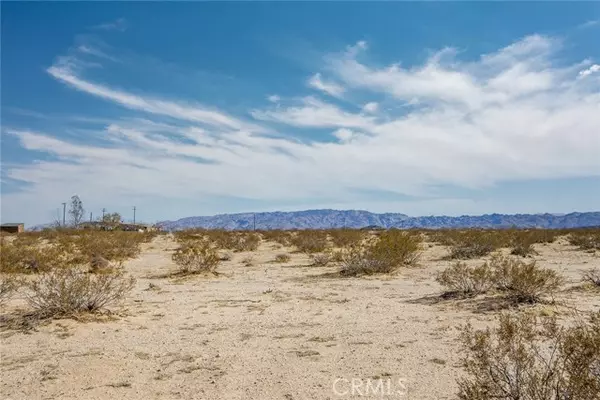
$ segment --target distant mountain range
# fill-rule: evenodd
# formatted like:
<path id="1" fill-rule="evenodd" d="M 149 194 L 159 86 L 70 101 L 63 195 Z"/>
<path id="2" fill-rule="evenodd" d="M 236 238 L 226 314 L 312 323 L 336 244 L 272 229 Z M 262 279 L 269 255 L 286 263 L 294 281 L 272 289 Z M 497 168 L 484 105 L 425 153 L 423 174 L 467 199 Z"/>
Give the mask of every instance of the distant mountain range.
<path id="1" fill-rule="evenodd" d="M 174 221 L 162 221 L 156 225 L 165 230 L 179 230 L 195 228 L 237 230 L 248 229 L 304 229 L 353 228 L 375 227 L 388 228 L 428 228 L 432 229 L 447 228 L 508 228 L 512 227 L 525 228 L 570 228 L 600 226 L 600 212 L 591 212 L 563 214 L 517 214 L 513 215 L 499 214 L 492 214 L 477 216 L 462 216 L 458 217 L 436 216 L 410 217 L 404 214 L 396 213 L 388 213 L 378 214 L 360 210 L 330 210 L 311 210 L 291 212 L 273 212 L 226 214 L 211 216 L 201 216 L 184 218 Z"/>

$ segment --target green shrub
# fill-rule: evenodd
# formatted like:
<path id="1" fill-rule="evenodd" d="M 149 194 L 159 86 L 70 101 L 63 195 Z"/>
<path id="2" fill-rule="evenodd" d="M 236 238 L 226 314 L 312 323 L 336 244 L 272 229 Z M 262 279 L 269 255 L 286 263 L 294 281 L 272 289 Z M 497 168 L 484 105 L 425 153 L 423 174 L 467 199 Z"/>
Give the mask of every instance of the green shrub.
<path id="1" fill-rule="evenodd" d="M 386 273 L 390 273 L 402 266 L 411 266 L 416 264 L 420 255 L 421 245 L 421 236 L 415 235 L 398 230 L 390 230 L 381 234 L 376 242 L 364 247 L 356 246 L 345 252 L 343 256 L 341 274 L 348 276 L 366 275 Z"/>

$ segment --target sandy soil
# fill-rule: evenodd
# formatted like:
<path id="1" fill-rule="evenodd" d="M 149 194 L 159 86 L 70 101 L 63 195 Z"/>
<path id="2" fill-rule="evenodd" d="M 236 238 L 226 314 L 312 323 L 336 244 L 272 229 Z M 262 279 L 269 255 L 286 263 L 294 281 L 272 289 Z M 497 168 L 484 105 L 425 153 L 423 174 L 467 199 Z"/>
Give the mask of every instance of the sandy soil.
<path id="1" fill-rule="evenodd" d="M 457 377 L 461 375 L 459 335 L 461 326 L 468 321 L 479 327 L 493 324 L 498 314 L 492 303 L 481 301 L 437 301 L 442 288 L 435 282 L 435 273 L 451 264 L 439 259 L 447 253 L 443 247 L 426 244 L 420 267 L 403 270 L 392 276 L 361 278 L 333 278 L 322 275 L 337 269 L 311 267 L 309 258 L 296 252 L 289 263 L 281 264 L 271 262 L 278 253 L 291 251 L 267 242 L 252 254 L 254 265 L 247 267 L 241 263 L 250 253 L 234 253 L 233 258 L 219 266 L 219 277 L 196 277 L 180 280 L 155 277 L 175 268 L 170 257 L 176 243 L 166 235 L 146 244 L 140 257 L 125 264 L 126 270 L 137 278 L 137 285 L 114 320 L 100 322 L 54 321 L 31 332 L 5 331 L 1 333 L 1 372 L 0 399 L 308 399 L 395 398 L 421 400 L 455 398 Z M 583 270 L 600 265 L 600 256 L 579 251 L 560 241 L 554 244 L 537 246 L 539 264 L 560 271 L 569 279 L 569 285 L 577 285 Z M 559 305 L 538 305 L 532 309 L 542 314 L 557 313 L 563 319 L 571 318 L 574 309 L 589 311 L 600 308 L 600 295 L 592 292 L 565 290 L 557 298 Z M 23 303 L 16 298 L 4 312 L 12 312 Z M 373 389 L 379 382 L 384 383 L 384 394 Z"/>

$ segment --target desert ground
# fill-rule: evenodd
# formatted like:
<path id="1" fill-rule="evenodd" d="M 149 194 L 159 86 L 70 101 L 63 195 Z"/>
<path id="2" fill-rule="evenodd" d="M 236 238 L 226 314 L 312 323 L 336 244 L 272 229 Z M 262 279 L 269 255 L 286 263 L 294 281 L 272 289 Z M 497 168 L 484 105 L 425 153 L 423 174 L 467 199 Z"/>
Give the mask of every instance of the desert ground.
<path id="1" fill-rule="evenodd" d="M 418 265 L 385 275 L 345 277 L 333 274 L 338 266 L 315 267 L 308 256 L 264 239 L 256 252 L 231 252 L 231 259 L 220 263 L 217 276 L 164 277 L 176 268 L 170 256 L 178 246 L 172 235 L 160 235 L 143 245 L 139 256 L 124 263 L 124 270 L 137 279 L 135 288 L 112 314 L 88 320 L 59 319 L 49 321 L 26 331 L 4 327 L 1 332 L 1 371 L 0 398 L 7 399 L 322 399 L 381 398 L 382 394 L 364 393 L 367 382 L 386 381 L 385 398 L 427 400 L 456 398 L 457 380 L 463 372 L 460 365 L 461 347 L 458 338 L 463 326 L 469 321 L 477 328 L 493 325 L 501 311 L 494 302 L 479 298 L 459 300 L 440 298 L 443 289 L 435 280 L 436 273 L 451 265 L 455 261 L 443 259 L 448 250 L 443 246 L 425 241 Z M 560 238 L 552 244 L 535 244 L 537 265 L 557 270 L 568 280 L 551 302 L 514 307 L 507 312 L 531 312 L 541 315 L 554 315 L 566 322 L 600 308 L 600 296 L 597 291 L 579 289 L 582 271 L 600 266 L 600 252 L 583 252 Z M 16 296 L 3 307 L 2 314 L 17 313 L 26 306 L 22 297 Z M 276 254 L 289 253 L 292 259 L 284 263 L 273 262 Z M 483 262 L 479 259 L 466 261 L 473 265 Z M 252 256 L 251 266 L 242 262 Z"/>

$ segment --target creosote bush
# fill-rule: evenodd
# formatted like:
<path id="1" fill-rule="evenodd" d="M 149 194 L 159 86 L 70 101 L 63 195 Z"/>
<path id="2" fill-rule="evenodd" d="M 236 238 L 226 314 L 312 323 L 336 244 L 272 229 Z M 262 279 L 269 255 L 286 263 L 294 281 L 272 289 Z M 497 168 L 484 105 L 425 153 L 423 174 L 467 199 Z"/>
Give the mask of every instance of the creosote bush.
<path id="1" fill-rule="evenodd" d="M 45 244 L 15 241 L 11 243 L 4 241 L 0 241 L 0 272 L 5 273 L 34 273 L 46 271 L 58 266 L 68 264 L 74 262 L 74 256 L 68 249 L 59 245 Z"/>
<path id="2" fill-rule="evenodd" d="M 360 245 L 365 236 L 365 232 L 360 230 L 354 229 L 345 228 L 341 229 L 334 229 L 327 231 L 328 234 L 332 242 L 335 247 L 343 248 L 352 247 L 350 246 Z"/>
<path id="3" fill-rule="evenodd" d="M 462 362 L 467 376 L 458 380 L 459 388 L 458 398 L 462 400 L 487 400 L 491 399 L 516 400 L 600 400 L 600 313 L 595 313 L 587 323 L 580 323 L 571 327 L 559 327 L 555 318 L 538 319 L 532 315 L 522 314 L 518 316 L 501 315 L 498 328 L 483 330 L 474 330 L 469 324 L 462 333 L 462 343 L 466 354 Z"/>
<path id="4" fill-rule="evenodd" d="M 134 277 L 127 277 L 121 272 L 110 274 L 90 274 L 74 268 L 57 268 L 48 272 L 44 272 L 34 280 L 27 282 L 26 300 L 39 316 L 46 318 L 72 317 L 82 313 L 93 313 L 118 303 L 133 289 L 135 282 Z"/>
<path id="5" fill-rule="evenodd" d="M 600 229 L 584 229 L 570 232 L 568 239 L 570 244 L 577 246 L 582 250 L 591 251 L 595 251 L 600 250 Z"/>
<path id="6" fill-rule="evenodd" d="M 311 254 L 312 265 L 315 266 L 322 267 L 326 267 L 332 260 L 332 255 L 328 252 L 325 252 L 321 253 Z"/>
<path id="7" fill-rule="evenodd" d="M 291 239 L 291 244 L 295 246 L 301 252 L 310 254 L 323 252 L 327 247 L 328 243 L 327 239 L 327 232 L 319 230 L 302 230 L 295 233 L 295 235 Z"/>
<path id="8" fill-rule="evenodd" d="M 508 297 L 517 302 L 535 303 L 540 301 L 542 296 L 547 295 L 553 295 L 563 283 L 563 278 L 556 272 L 550 269 L 537 266 L 535 260 L 529 263 L 525 263 L 508 257 L 493 257 L 489 264 L 494 271 L 494 276 L 495 284 L 498 289 L 507 293 Z"/>
<path id="9" fill-rule="evenodd" d="M 277 254 L 274 261 L 278 263 L 286 263 L 290 261 L 291 259 L 290 255 L 283 253 L 279 254 Z"/>
<path id="10" fill-rule="evenodd" d="M 259 232 L 265 240 L 275 242 L 287 247 L 291 245 L 291 241 L 292 233 L 288 231 L 278 230 L 264 230 Z"/>
<path id="11" fill-rule="evenodd" d="M 455 259 L 470 259 L 483 257 L 489 254 L 498 248 L 498 244 L 494 235 L 486 232 L 476 231 L 468 231 L 456 236 L 452 241 L 450 249 L 450 258 Z"/>
<path id="12" fill-rule="evenodd" d="M 212 230 L 208 229 L 195 229 L 189 230 L 175 232 L 175 238 L 180 243 L 208 240 L 214 243 L 215 247 L 221 249 L 232 250 L 236 252 L 247 251 L 255 251 L 259 246 L 261 239 L 260 235 L 254 232 L 229 231 L 221 229 L 216 229 Z"/>
<path id="13" fill-rule="evenodd" d="M 420 255 L 421 245 L 421 236 L 397 230 L 390 230 L 383 232 L 375 242 L 366 246 L 355 246 L 344 253 L 340 274 L 348 276 L 380 274 L 381 273 L 390 273 L 402 266 L 411 266 L 416 264 Z"/>
<path id="14" fill-rule="evenodd" d="M 194 241 L 184 243 L 173 253 L 172 258 L 179 268 L 179 274 L 186 275 L 192 274 L 209 273 L 216 274 L 216 269 L 220 262 L 220 258 L 218 252 L 210 242 L 206 241 Z"/>
<path id="15" fill-rule="evenodd" d="M 23 283 L 22 281 L 11 274 L 6 274 L 0 275 L 0 306 L 10 299 Z"/>
<path id="16" fill-rule="evenodd" d="M 458 262 L 437 275 L 436 281 L 445 287 L 449 289 L 450 293 L 468 297 L 484 293 L 490 290 L 494 285 L 494 273 L 487 263 L 481 265 L 476 267 L 469 267 L 466 263 Z"/>
<path id="17" fill-rule="evenodd" d="M 448 289 L 448 294 L 456 294 L 467 297 L 485 293 L 494 288 L 516 303 L 532 303 L 539 302 L 543 296 L 552 295 L 557 291 L 563 282 L 562 276 L 550 269 L 538 267 L 534 261 L 527 263 L 515 258 L 498 256 L 494 256 L 491 260 L 476 267 L 471 267 L 459 262 L 439 273 L 436 279 L 440 284 Z"/>

